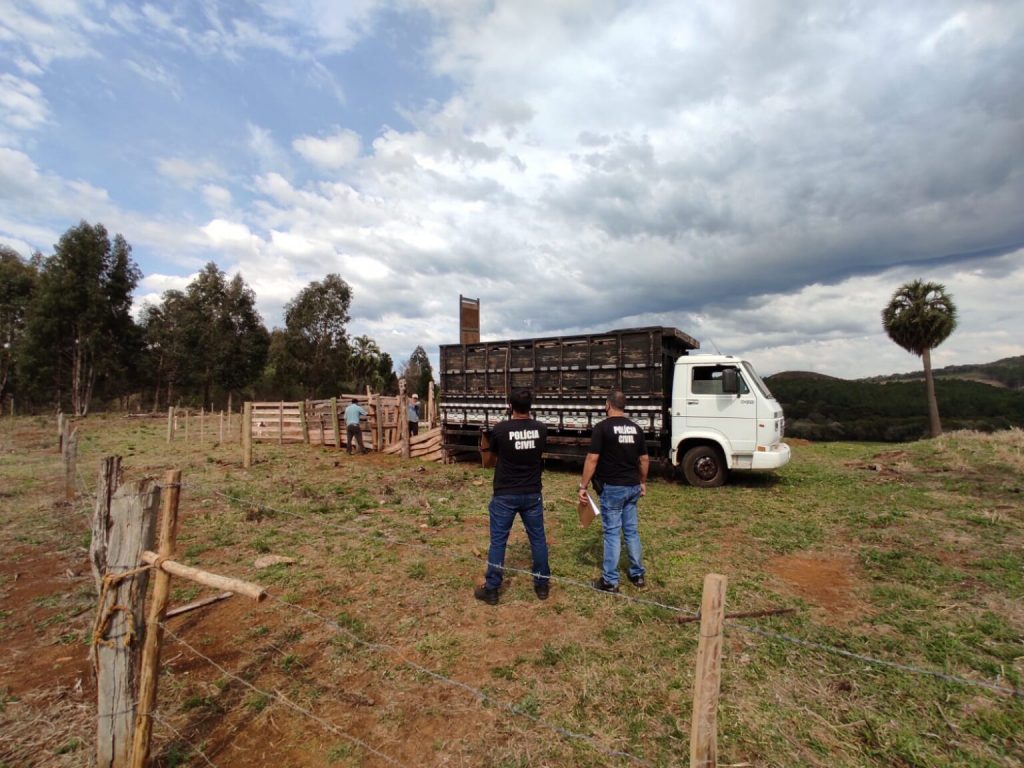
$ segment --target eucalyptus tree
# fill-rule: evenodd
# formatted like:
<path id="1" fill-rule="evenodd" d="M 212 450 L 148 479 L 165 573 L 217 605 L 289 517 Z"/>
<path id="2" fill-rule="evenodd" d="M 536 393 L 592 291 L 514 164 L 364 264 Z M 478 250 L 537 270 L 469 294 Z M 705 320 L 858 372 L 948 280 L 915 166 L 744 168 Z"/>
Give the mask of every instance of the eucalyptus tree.
<path id="1" fill-rule="evenodd" d="M 139 334 L 131 314 L 132 294 L 142 275 L 131 256 L 131 247 L 119 233 L 111 240 L 102 224 L 91 225 L 83 220 L 62 235 L 52 255 L 42 260 L 37 288 L 26 319 L 24 345 L 19 358 L 38 392 L 49 390 L 56 405 L 62 407 L 70 402 L 71 412 L 85 416 L 97 386 L 107 385 L 106 394 L 124 394 L 134 383 L 127 374 L 132 370 Z"/>
<path id="2" fill-rule="evenodd" d="M 270 341 L 269 334 L 255 306 L 255 294 L 238 273 L 228 281 L 224 272 L 210 261 L 186 288 L 180 307 L 174 309 L 181 314 L 176 326 L 189 356 L 187 367 L 188 375 L 184 383 L 200 394 L 204 408 L 212 404 L 212 392 L 215 387 L 231 395 L 255 382 L 264 368 Z M 169 308 L 165 299 L 164 308 Z"/>
<path id="3" fill-rule="evenodd" d="M 422 346 L 417 346 L 404 366 L 401 376 L 406 379 L 407 390 L 409 394 L 417 393 L 424 402 L 428 392 L 429 385 L 433 380 L 432 366 L 426 353 Z"/>
<path id="4" fill-rule="evenodd" d="M 930 351 L 947 339 L 957 325 L 957 311 L 952 299 L 942 284 L 916 280 L 899 287 L 882 313 L 882 323 L 886 332 L 893 341 L 903 348 L 922 358 L 925 378 L 930 437 L 937 437 L 942 433 L 931 365 Z"/>
<path id="5" fill-rule="evenodd" d="M 281 352 L 282 359 L 275 361 L 279 371 L 286 371 L 308 397 L 333 395 L 340 391 L 341 383 L 349 375 L 350 350 L 346 328 L 352 296 L 351 287 L 338 274 L 328 274 L 322 280 L 309 283 L 285 308 L 284 346 Z"/>
<path id="6" fill-rule="evenodd" d="M 9 394 L 13 392 L 13 387 L 16 380 L 15 361 L 24 336 L 26 317 L 39 274 L 33 261 L 24 261 L 17 252 L 6 246 L 0 244 L 0 414 Z"/>

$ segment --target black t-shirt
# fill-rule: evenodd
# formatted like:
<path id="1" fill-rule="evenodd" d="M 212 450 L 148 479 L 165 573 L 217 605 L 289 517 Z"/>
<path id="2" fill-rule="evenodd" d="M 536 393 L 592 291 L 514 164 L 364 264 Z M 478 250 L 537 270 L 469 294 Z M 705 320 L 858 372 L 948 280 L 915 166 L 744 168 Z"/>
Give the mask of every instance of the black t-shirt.
<path id="1" fill-rule="evenodd" d="M 595 426 L 588 453 L 600 454 L 594 477 L 601 483 L 606 485 L 627 486 L 637 485 L 641 482 L 638 463 L 641 456 L 647 454 L 645 437 L 641 428 L 631 420 L 623 416 L 608 417 Z"/>
<path id="2" fill-rule="evenodd" d="M 499 457 L 493 480 L 493 491 L 495 495 L 505 495 L 535 493 L 541 493 L 542 456 L 546 443 L 546 425 L 533 419 L 511 419 L 499 423 L 492 431 L 489 450 Z"/>

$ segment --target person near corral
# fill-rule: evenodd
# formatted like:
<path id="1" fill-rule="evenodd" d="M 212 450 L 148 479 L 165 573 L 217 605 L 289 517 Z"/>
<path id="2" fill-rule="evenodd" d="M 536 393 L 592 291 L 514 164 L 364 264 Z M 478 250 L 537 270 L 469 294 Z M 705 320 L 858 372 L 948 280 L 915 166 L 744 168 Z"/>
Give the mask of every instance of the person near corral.
<path id="1" fill-rule="evenodd" d="M 579 502 L 587 502 L 587 488 L 592 481 L 599 494 L 603 532 L 603 560 L 601 577 L 593 581 L 593 587 L 602 591 L 618 592 L 619 574 L 618 565 L 621 548 L 621 538 L 625 539 L 629 562 L 628 578 L 639 590 L 646 587 L 645 570 L 642 563 L 642 550 L 638 527 L 638 501 L 645 493 L 649 461 L 643 430 L 625 415 L 626 400 L 622 391 L 616 390 L 609 394 L 605 406 L 607 417 L 594 427 L 579 486 Z"/>
<path id="2" fill-rule="evenodd" d="M 493 480 L 493 494 L 489 506 L 490 543 L 484 585 L 475 588 L 473 596 L 491 605 L 497 604 L 502 583 L 507 542 L 516 516 L 521 518 L 530 544 L 532 559 L 533 588 L 538 599 L 545 600 L 549 597 L 550 573 L 544 523 L 542 489 L 543 454 L 546 444 L 547 431 L 545 425 L 531 417 L 532 394 L 528 389 L 512 391 L 510 398 L 511 417 L 497 424 L 491 432 L 489 450 L 498 458 Z"/>
<path id="3" fill-rule="evenodd" d="M 411 397 L 407 409 L 408 413 L 407 420 L 408 418 L 409 434 L 410 437 L 418 435 L 419 415 L 419 395 L 414 393 Z"/>
<path id="4" fill-rule="evenodd" d="M 357 400 L 352 399 L 350 405 L 345 409 L 344 414 L 346 424 L 347 454 L 352 455 L 352 442 L 355 437 L 360 453 L 366 453 L 363 441 L 360 420 L 368 415 L 367 411 L 358 404 Z"/>

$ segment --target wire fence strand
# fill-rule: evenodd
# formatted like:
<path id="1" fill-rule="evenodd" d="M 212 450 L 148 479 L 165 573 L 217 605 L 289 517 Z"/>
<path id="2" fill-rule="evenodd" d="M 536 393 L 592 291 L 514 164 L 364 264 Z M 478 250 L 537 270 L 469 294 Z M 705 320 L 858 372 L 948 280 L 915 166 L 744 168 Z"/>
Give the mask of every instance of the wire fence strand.
<path id="1" fill-rule="evenodd" d="M 300 714 L 316 722 L 324 728 L 382 759 L 390 765 L 406 768 L 403 763 L 381 751 L 364 740 L 345 731 L 338 726 L 293 702 L 278 692 L 263 690 L 230 671 L 217 662 L 201 652 L 185 640 L 173 632 L 165 623 L 159 624 L 168 636 L 186 648 L 197 657 L 207 662 L 223 674 L 259 695 L 274 699 Z"/>
<path id="2" fill-rule="evenodd" d="M 270 600 L 315 619 L 366 648 L 376 651 L 384 651 L 393 655 L 401 662 L 412 669 L 442 683 L 459 688 L 469 693 L 482 702 L 497 706 L 517 716 L 526 718 L 535 724 L 565 738 L 584 742 L 597 751 L 608 756 L 626 759 L 641 765 L 651 765 L 645 760 L 625 751 L 610 749 L 602 745 L 592 736 L 552 724 L 520 707 L 502 701 L 480 689 L 468 684 L 441 674 L 405 657 L 400 649 L 387 644 L 365 640 L 344 626 L 305 607 L 268 595 Z"/>
<path id="3" fill-rule="evenodd" d="M 727 620 L 729 625 L 764 637 L 898 671 L 930 677 L 965 686 L 987 689 L 997 693 L 1024 698 L 1024 689 L 1002 685 L 996 682 L 968 678 L 932 669 L 851 652 L 833 645 L 803 639 L 754 627 L 734 620 Z M 551 581 L 585 589 L 629 602 L 656 607 L 669 611 L 699 618 L 699 612 L 671 604 L 621 593 L 608 593 L 595 589 L 590 583 L 566 577 L 551 575 Z M 309 521 L 309 516 L 226 494 L 218 489 L 203 488 L 197 485 L 189 486 L 216 495 L 236 503 L 274 513 Z M 387 543 L 427 550 L 436 555 L 456 560 L 480 563 L 482 559 L 461 553 L 452 553 L 431 545 L 389 538 Z M 370 537 L 365 528 L 346 526 L 329 521 L 317 520 L 318 525 L 365 538 Z M 537 576 L 531 570 L 493 564 L 497 568 L 509 572 Z"/>

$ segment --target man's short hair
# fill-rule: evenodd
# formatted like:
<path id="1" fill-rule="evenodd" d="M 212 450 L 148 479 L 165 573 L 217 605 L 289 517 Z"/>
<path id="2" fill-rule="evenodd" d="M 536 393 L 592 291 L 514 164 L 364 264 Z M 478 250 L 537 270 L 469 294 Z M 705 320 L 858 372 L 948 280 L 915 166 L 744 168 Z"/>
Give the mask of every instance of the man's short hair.
<path id="1" fill-rule="evenodd" d="M 626 399 L 624 393 L 620 390 L 613 390 L 608 394 L 607 403 L 617 410 L 625 411 Z"/>
<path id="2" fill-rule="evenodd" d="M 512 392 L 509 399 L 509 403 L 514 413 L 525 414 L 529 412 L 532 404 L 532 392 L 528 389 L 520 389 Z"/>
<path id="3" fill-rule="evenodd" d="M 352 404 L 358 404 L 358 403 L 357 399 L 353 398 L 351 401 Z"/>

